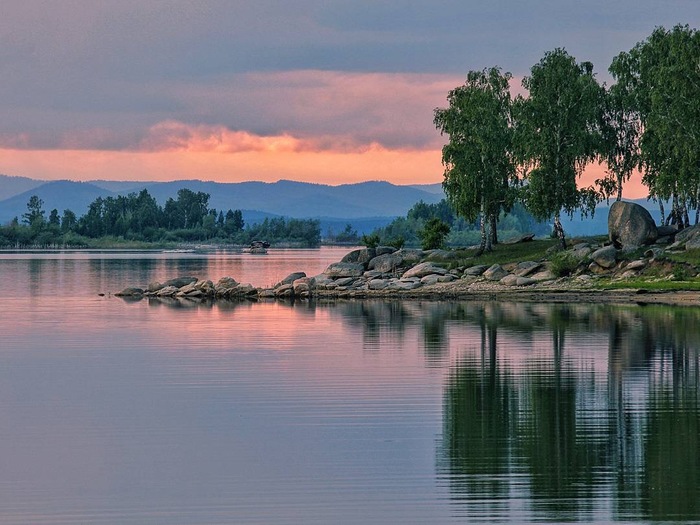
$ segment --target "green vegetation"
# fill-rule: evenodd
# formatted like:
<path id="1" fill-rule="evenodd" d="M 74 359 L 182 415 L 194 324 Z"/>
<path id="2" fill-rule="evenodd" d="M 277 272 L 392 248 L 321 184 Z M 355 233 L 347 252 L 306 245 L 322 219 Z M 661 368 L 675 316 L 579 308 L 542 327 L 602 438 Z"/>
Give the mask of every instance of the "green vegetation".
<path id="1" fill-rule="evenodd" d="M 483 237 L 480 234 L 480 224 L 476 222 L 470 222 L 457 215 L 447 200 L 443 199 L 437 204 L 427 204 L 421 201 L 412 207 L 405 217 L 399 217 L 383 228 L 375 230 L 371 236 L 378 236 L 377 243 L 393 246 L 422 246 L 423 242 L 420 234 L 431 220 L 438 219 L 449 226 L 449 231 L 444 238 L 444 244 L 451 247 L 470 246 L 477 245 Z M 546 236 L 550 230 L 547 224 L 536 221 L 524 208 L 521 204 L 516 203 L 508 213 L 501 212 L 497 222 L 499 236 L 504 239 L 520 236 L 527 233 L 534 233 L 540 236 Z M 365 246 L 367 242 L 361 241 Z"/>
<path id="2" fill-rule="evenodd" d="M 308 219 L 267 218 L 260 224 L 245 225 L 241 210 L 229 210 L 225 213 L 208 207 L 209 194 L 183 189 L 179 190 L 177 199 L 168 199 L 162 208 L 145 189 L 140 192 L 118 197 L 98 198 L 90 204 L 87 212 L 80 219 L 70 210 L 65 210 L 61 218 L 56 209 L 50 211 L 48 220 L 43 209 L 43 201 L 36 196 L 31 197 L 27 205 L 27 211 L 22 217 L 22 225 L 17 218 L 8 225 L 0 227 L 0 247 L 10 248 L 91 247 L 152 247 L 154 243 L 160 245 L 201 242 L 245 245 L 256 239 L 263 239 L 275 243 L 283 243 L 301 246 L 317 246 L 320 242 L 320 221 Z"/>
<path id="3" fill-rule="evenodd" d="M 450 91 L 448 96 L 449 108 L 435 110 L 434 123 L 441 133 L 449 135 L 449 141 L 442 149 L 442 161 L 445 167 L 443 186 L 450 204 L 462 217 L 471 222 L 479 219 L 480 227 L 479 253 L 490 250 L 497 241 L 496 223 L 501 211 L 508 211 L 512 205 L 511 181 L 514 177 L 515 169 L 513 156 L 512 107 L 509 89 L 510 73 L 502 73 L 497 67 L 479 72 L 469 71 L 464 85 Z"/>
<path id="4" fill-rule="evenodd" d="M 436 217 L 433 217 L 427 221 L 424 228 L 419 233 L 422 243 L 422 249 L 426 250 L 442 248 L 444 245 L 445 239 L 450 231 L 450 227 L 447 223 Z"/>
<path id="5" fill-rule="evenodd" d="M 696 224 L 700 218 L 700 99 L 697 95 L 700 88 L 700 31 L 679 25 L 670 30 L 659 27 L 644 41 L 614 58 L 609 70 L 616 82 L 609 87 L 598 83 L 591 62 L 578 62 L 562 48 L 547 52 L 522 82 L 527 94 L 511 99 L 508 85 L 512 76 L 496 67 L 468 73 L 465 83 L 447 93 L 448 107 L 434 110 L 434 125 L 450 139 L 441 152 L 445 168 L 443 186 L 455 215 L 470 223 L 478 222 L 480 226 L 480 250 L 489 250 L 489 240 L 497 242 L 496 227 L 519 202 L 540 222 L 552 222 L 561 246 L 566 246 L 561 220 L 562 211 L 572 217 L 577 210 L 584 214 L 593 213 L 597 202 L 611 197 L 622 198 L 623 186 L 635 169 L 641 169 L 651 197 L 659 202 L 665 222 L 687 227 L 690 223 L 688 209 L 696 209 Z M 597 161 L 605 165 L 607 172 L 590 187 L 580 188 L 578 182 L 586 164 Z M 665 216 L 663 202 L 671 201 L 671 213 Z M 399 222 L 391 228 L 404 227 Z"/>

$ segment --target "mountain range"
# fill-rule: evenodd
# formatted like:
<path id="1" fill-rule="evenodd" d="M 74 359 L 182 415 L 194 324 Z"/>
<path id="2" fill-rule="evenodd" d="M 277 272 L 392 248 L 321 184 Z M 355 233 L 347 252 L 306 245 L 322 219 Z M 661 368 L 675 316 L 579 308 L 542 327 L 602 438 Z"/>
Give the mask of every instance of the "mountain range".
<path id="1" fill-rule="evenodd" d="M 421 200 L 427 203 L 437 203 L 444 195 L 440 184 L 431 185 L 401 186 L 379 181 L 373 181 L 335 186 L 282 180 L 274 183 L 256 182 L 224 183 L 190 180 L 163 182 L 92 181 L 86 182 L 62 181 L 45 181 L 0 175 L 0 223 L 6 223 L 26 212 L 29 197 L 36 195 L 44 202 L 44 209 L 48 212 L 55 208 L 61 215 L 66 208 L 81 216 L 87 211 L 89 204 L 99 197 L 114 197 L 146 189 L 162 206 L 168 198 L 177 198 L 177 191 L 183 188 L 210 194 L 209 206 L 218 210 L 242 209 L 245 222 L 252 223 L 274 216 L 321 219 L 323 232 L 329 228 L 338 232 L 349 222 L 361 233 L 366 233 L 391 221 L 394 217 L 404 216 L 413 205 Z"/>
<path id="2" fill-rule="evenodd" d="M 322 231 L 341 232 L 348 223 L 361 234 L 370 232 L 389 223 L 395 217 L 404 216 L 413 205 L 420 201 L 435 203 L 445 197 L 441 184 L 413 185 L 402 186 L 380 181 L 371 181 L 336 186 L 283 180 L 272 183 L 258 182 L 222 183 L 197 180 L 186 180 L 166 182 L 144 181 L 115 181 L 95 180 L 87 182 L 67 181 L 45 181 L 23 177 L 0 175 L 0 224 L 4 224 L 26 212 L 28 199 L 34 194 L 43 199 L 46 213 L 55 208 L 61 213 L 68 208 L 81 217 L 96 198 L 114 197 L 146 189 L 162 206 L 168 198 L 176 198 L 181 187 L 210 194 L 209 206 L 218 210 L 241 209 L 246 223 L 253 224 L 267 217 L 312 218 L 320 220 Z M 597 207 L 595 216 L 582 219 L 577 213 L 573 218 L 561 217 L 567 235 L 580 236 L 606 233 L 609 204 L 603 202 Z M 633 201 L 646 207 L 658 222 L 660 218 L 657 206 L 645 199 Z"/>

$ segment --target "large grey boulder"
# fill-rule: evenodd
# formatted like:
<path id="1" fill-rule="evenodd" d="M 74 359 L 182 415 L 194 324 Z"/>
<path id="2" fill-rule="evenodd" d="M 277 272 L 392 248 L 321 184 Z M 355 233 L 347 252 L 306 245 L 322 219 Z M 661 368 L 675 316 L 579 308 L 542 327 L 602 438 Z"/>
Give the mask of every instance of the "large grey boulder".
<path id="1" fill-rule="evenodd" d="M 684 246 L 687 250 L 700 248 L 700 224 L 681 230 L 675 235 L 675 239 L 676 243 L 680 243 L 680 245 Z"/>
<path id="2" fill-rule="evenodd" d="M 197 282 L 198 278 L 190 276 L 185 277 L 179 277 L 165 281 L 164 283 L 164 287 L 168 287 L 171 286 L 177 288 L 182 288 L 182 287 L 192 283 Z"/>
<path id="3" fill-rule="evenodd" d="M 380 255 L 369 261 L 367 268 L 370 270 L 375 270 L 386 273 L 393 272 L 398 268 L 403 268 L 409 266 L 413 266 L 421 260 L 423 253 L 421 250 L 399 250 L 392 253 Z"/>
<path id="4" fill-rule="evenodd" d="M 337 263 L 332 263 L 323 273 L 332 278 L 359 277 L 364 273 L 365 269 L 364 264 L 344 262 L 339 262 Z"/>
<path id="5" fill-rule="evenodd" d="M 445 275 L 447 272 L 447 270 L 430 262 L 424 262 L 426 263 L 421 263 L 411 268 L 405 272 L 402 276 L 404 278 L 417 277 L 421 278 L 432 274 Z"/>
<path id="6" fill-rule="evenodd" d="M 616 265 L 617 259 L 617 250 L 614 246 L 610 245 L 597 250 L 591 254 L 591 259 L 597 264 L 601 267 L 607 269 L 611 268 Z"/>
<path id="7" fill-rule="evenodd" d="M 495 281 L 499 281 L 510 273 L 504 269 L 498 264 L 494 264 L 483 273 L 483 277 L 488 280 Z"/>
<path id="8" fill-rule="evenodd" d="M 293 272 L 276 284 L 273 288 L 276 288 L 280 286 L 294 283 L 294 281 L 307 277 L 305 272 Z"/>
<path id="9" fill-rule="evenodd" d="M 341 262 L 346 263 L 357 263 L 365 265 L 372 259 L 376 256 L 376 250 L 373 248 L 360 248 L 352 251 L 345 255 L 341 260 Z"/>
<path id="10" fill-rule="evenodd" d="M 630 202 L 617 201 L 612 204 L 609 212 L 608 221 L 609 238 L 615 246 L 625 248 L 633 248 L 648 244 L 654 243 L 658 236 L 658 231 L 655 223 L 651 215 L 643 206 Z"/>
<path id="11" fill-rule="evenodd" d="M 144 295 L 144 290 L 140 288 L 136 287 L 128 287 L 119 292 L 115 293 L 115 296 L 124 297 L 138 297 Z"/>

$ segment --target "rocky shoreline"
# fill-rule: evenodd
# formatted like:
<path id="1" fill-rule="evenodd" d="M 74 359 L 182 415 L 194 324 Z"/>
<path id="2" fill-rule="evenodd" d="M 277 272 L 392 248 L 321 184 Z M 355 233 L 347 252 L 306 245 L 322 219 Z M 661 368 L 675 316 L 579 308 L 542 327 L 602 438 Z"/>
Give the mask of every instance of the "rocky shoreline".
<path id="1" fill-rule="evenodd" d="M 318 276 L 308 276 L 303 272 L 294 272 L 270 288 L 260 288 L 248 283 L 240 283 L 231 277 L 224 277 L 215 282 L 195 277 L 180 277 L 163 282 L 152 282 L 144 288 L 129 287 L 114 295 L 132 299 L 152 298 L 172 301 L 239 300 L 331 301 L 348 299 L 491 300 L 526 302 L 561 302 L 652 303 L 685 305 L 700 304 L 700 292 L 689 291 L 655 292 L 639 289 L 605 289 L 596 285 L 596 280 L 603 276 L 616 279 L 627 279 L 636 276 L 655 261 L 661 251 L 657 246 L 648 247 L 643 257 L 630 260 L 621 258 L 624 252 L 612 246 L 597 246 L 586 243 L 580 243 L 563 253 L 585 263 L 571 276 L 558 278 L 551 272 L 551 260 L 525 261 L 506 264 L 460 266 L 454 267 L 454 252 L 441 250 L 398 250 L 389 247 L 365 248 L 351 251 L 340 261 L 332 264 Z"/>
<path id="2" fill-rule="evenodd" d="M 697 266 L 671 261 L 673 255 L 700 248 L 700 224 L 678 231 L 674 227 L 656 226 L 648 211 L 635 203 L 614 202 L 608 218 L 609 238 L 604 243 L 580 242 L 565 250 L 550 249 L 538 259 L 489 265 L 465 263 L 479 259 L 464 256 L 464 251 L 400 249 L 384 246 L 353 250 L 317 276 L 308 276 L 303 272 L 294 272 L 270 288 L 261 288 L 226 277 L 214 282 L 193 277 L 180 277 L 164 282 L 153 282 L 142 288 L 128 287 L 115 295 L 132 299 L 151 298 L 180 301 L 227 300 L 292 300 L 385 299 L 466 300 L 471 298 L 512 301 L 563 302 L 650 303 L 688 305 L 700 305 L 700 291 L 652 289 L 601 285 L 634 279 L 647 283 L 673 280 L 680 281 L 698 276 Z M 533 235 L 526 235 L 509 244 L 532 241 Z"/>

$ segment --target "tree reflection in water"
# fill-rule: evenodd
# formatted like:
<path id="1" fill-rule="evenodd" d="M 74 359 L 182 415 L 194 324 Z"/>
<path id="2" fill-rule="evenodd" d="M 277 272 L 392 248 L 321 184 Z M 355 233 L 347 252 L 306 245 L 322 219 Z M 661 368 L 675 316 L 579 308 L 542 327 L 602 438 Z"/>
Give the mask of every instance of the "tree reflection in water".
<path id="1" fill-rule="evenodd" d="M 699 362 L 700 310 L 659 307 L 632 307 L 565 305 L 510 305 L 495 309 L 488 305 L 471 305 L 463 309 L 465 322 L 481 329 L 480 348 L 468 348 L 452 368 L 445 385 L 442 442 L 438 452 L 438 469 L 447 481 L 452 498 L 461 514 L 504 518 L 526 505 L 533 519 L 560 520 L 597 520 L 606 515 L 611 519 L 700 520 L 700 367 Z M 581 354 L 606 348 L 586 348 L 586 340 L 608 332 L 607 372 L 591 367 Z M 526 335 L 523 351 L 498 345 L 497 333 Z M 537 342 L 536 331 L 550 336 L 545 355 Z"/>

